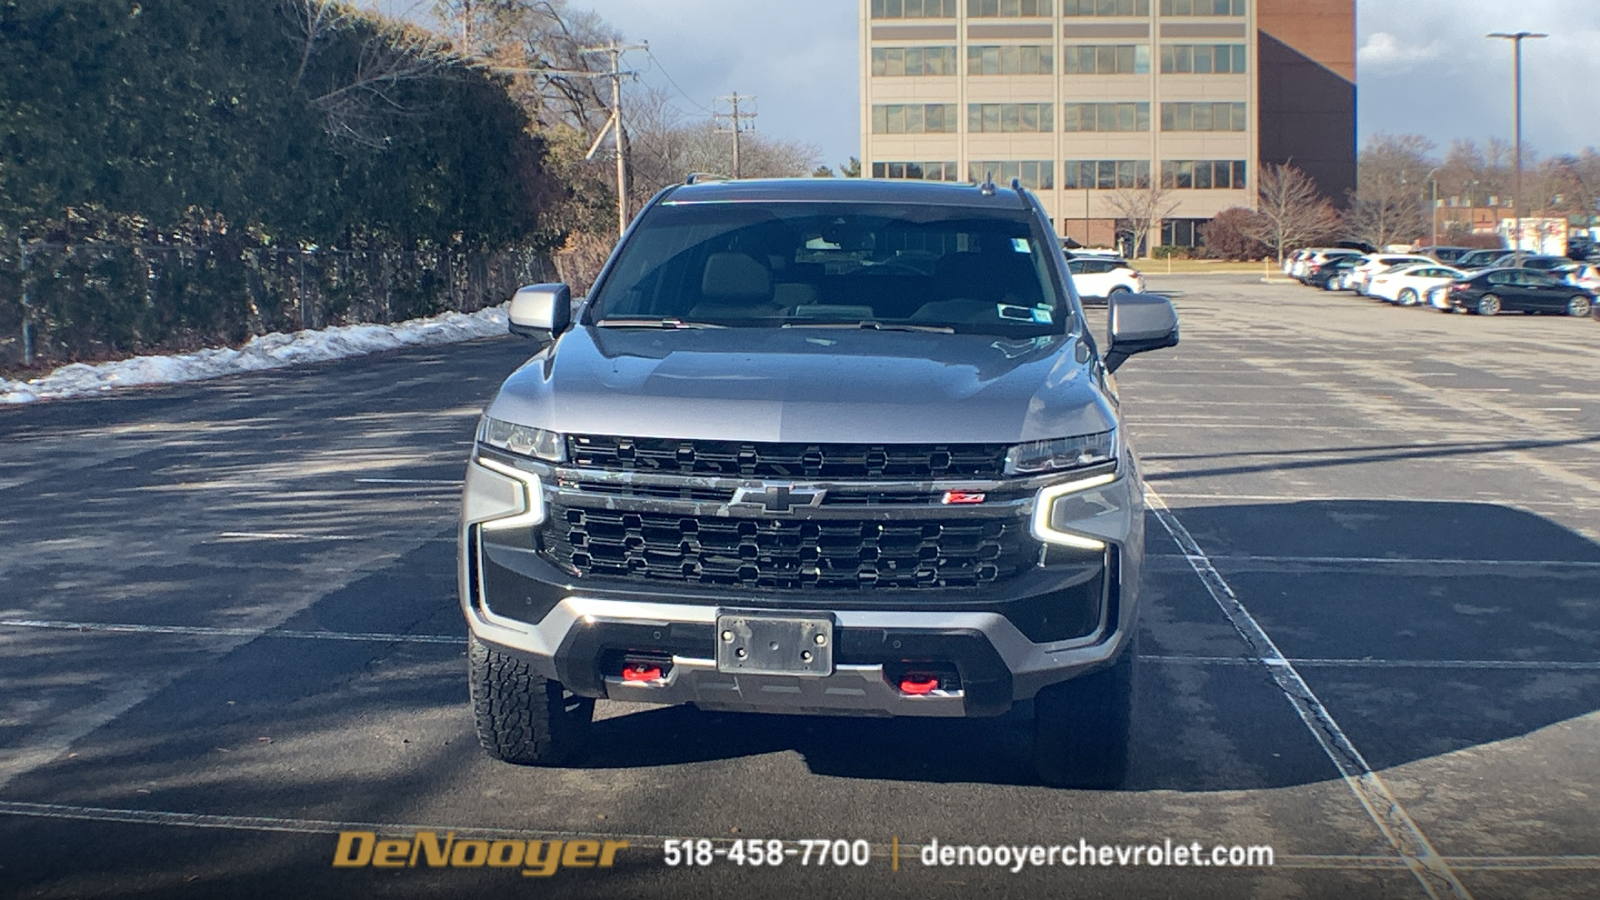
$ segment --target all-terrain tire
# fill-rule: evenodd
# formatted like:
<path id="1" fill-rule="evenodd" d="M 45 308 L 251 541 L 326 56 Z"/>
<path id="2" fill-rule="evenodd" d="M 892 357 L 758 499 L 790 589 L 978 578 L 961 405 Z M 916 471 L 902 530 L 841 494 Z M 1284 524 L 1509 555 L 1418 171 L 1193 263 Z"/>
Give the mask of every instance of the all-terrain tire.
<path id="1" fill-rule="evenodd" d="M 1131 642 L 1113 666 L 1042 690 L 1035 699 L 1033 759 L 1038 780 L 1049 787 L 1109 789 L 1120 787 L 1126 777 L 1137 657 Z"/>
<path id="2" fill-rule="evenodd" d="M 567 763 L 579 756 L 587 744 L 595 701 L 568 693 L 560 682 L 538 675 L 526 662 L 469 637 L 469 686 L 479 743 L 494 758 L 515 764 L 552 766 Z"/>

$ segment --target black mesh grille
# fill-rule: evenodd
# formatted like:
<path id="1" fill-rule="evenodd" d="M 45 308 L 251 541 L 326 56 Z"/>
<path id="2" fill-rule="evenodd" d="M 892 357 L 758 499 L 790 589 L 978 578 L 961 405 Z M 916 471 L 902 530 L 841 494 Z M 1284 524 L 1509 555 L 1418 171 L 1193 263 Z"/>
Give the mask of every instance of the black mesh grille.
<path id="1" fill-rule="evenodd" d="M 874 478 L 927 479 L 946 478 L 1003 478 L 1007 444 L 837 444 L 765 443 L 569 435 L 569 458 L 574 466 L 612 470 L 773 478 L 820 478 L 841 479 Z"/>
<path id="2" fill-rule="evenodd" d="M 848 590 L 965 588 L 994 584 L 1015 576 L 1039 562 L 1039 551 L 1023 519 L 903 520 L 898 521 L 742 519 L 590 509 L 553 505 L 540 531 L 541 551 L 550 561 L 572 573 L 646 581 L 743 586 L 771 590 L 800 589 Z"/>

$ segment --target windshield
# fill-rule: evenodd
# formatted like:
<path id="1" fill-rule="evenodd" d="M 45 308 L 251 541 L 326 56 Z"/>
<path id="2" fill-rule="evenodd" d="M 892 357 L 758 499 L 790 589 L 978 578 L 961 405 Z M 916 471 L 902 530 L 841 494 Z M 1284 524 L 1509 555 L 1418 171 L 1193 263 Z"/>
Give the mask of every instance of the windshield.
<path id="1" fill-rule="evenodd" d="M 1030 213 L 927 206 L 819 203 L 756 204 L 730 202 L 655 206 L 637 226 L 592 300 L 587 321 L 602 327 L 882 328 L 1028 337 L 1065 332 L 1074 312 L 1049 275 L 1046 252 L 1055 253 L 1053 234 L 1040 236 Z"/>

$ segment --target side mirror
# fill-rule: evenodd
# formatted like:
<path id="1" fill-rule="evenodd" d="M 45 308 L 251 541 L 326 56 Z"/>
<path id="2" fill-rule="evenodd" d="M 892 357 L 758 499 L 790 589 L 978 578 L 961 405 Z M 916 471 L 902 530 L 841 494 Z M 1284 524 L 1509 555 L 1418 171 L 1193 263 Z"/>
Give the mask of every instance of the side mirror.
<path id="1" fill-rule="evenodd" d="M 1145 294 L 1113 293 L 1108 300 L 1109 322 L 1109 348 L 1105 358 L 1107 369 L 1114 372 L 1130 355 L 1175 346 L 1179 343 L 1179 326 L 1176 312 L 1169 299 L 1161 296 Z"/>
<path id="2" fill-rule="evenodd" d="M 519 289 L 512 298 L 509 311 L 510 333 L 547 342 L 562 334 L 571 325 L 571 296 L 569 287 L 565 284 L 554 283 L 525 286 Z"/>

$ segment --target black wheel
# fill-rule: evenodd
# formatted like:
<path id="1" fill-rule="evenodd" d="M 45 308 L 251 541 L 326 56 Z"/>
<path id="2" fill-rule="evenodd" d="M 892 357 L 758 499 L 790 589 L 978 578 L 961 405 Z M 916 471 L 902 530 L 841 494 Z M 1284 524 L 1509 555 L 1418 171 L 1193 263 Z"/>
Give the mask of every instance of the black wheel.
<path id="1" fill-rule="evenodd" d="M 1123 784 L 1127 768 L 1136 658 L 1131 642 L 1116 663 L 1107 669 L 1041 690 L 1034 701 L 1035 711 L 1033 757 L 1037 776 L 1047 787 L 1113 789 Z"/>
<path id="2" fill-rule="evenodd" d="M 525 765 L 561 765 L 577 757 L 586 746 L 593 714 L 594 700 L 573 695 L 560 683 L 537 674 L 522 660 L 501 652 L 471 637 L 469 641 L 469 684 L 478 738 L 483 748 L 495 759 Z"/>
<path id="3" fill-rule="evenodd" d="M 1329 278 L 1322 282 L 1321 286 L 1324 291 L 1331 292 L 1335 291 L 1336 289 L 1334 285 L 1333 279 Z"/>
<path id="4" fill-rule="evenodd" d="M 1500 299 L 1495 294 L 1485 294 L 1478 302 L 1475 310 L 1479 315 L 1490 316 L 1498 314 L 1502 308 Z"/>
<path id="5" fill-rule="evenodd" d="M 1418 304 L 1418 294 L 1412 289 L 1407 288 L 1400 292 L 1397 302 L 1403 306 L 1413 306 Z"/>
<path id="6" fill-rule="evenodd" d="M 1592 304 L 1586 296 L 1580 295 L 1576 295 L 1571 298 L 1567 306 L 1567 312 L 1569 316 L 1580 317 L 1587 316 L 1590 312 Z"/>
<path id="7" fill-rule="evenodd" d="M 1123 285 L 1116 285 L 1109 290 L 1108 298 L 1131 293 L 1130 289 Z"/>

